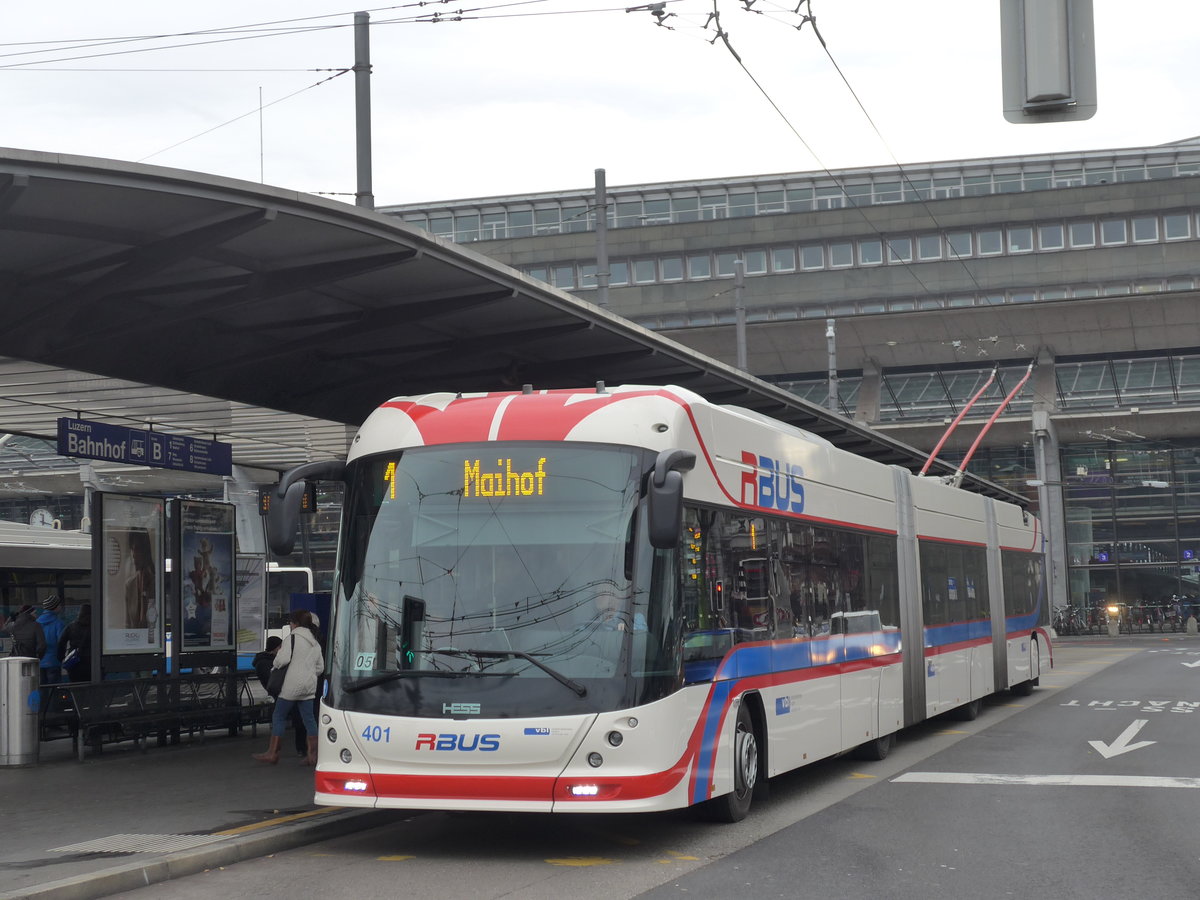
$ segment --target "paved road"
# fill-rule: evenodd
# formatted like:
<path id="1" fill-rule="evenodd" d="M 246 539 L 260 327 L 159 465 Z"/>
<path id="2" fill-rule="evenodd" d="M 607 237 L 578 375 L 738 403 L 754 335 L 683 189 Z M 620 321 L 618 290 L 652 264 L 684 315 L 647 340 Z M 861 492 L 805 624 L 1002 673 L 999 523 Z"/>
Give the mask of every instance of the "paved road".
<path id="1" fill-rule="evenodd" d="M 715 826 L 684 812 L 650 816 L 531 816 L 413 813 L 398 823 L 133 892 L 128 897 L 209 898 L 217 893 L 254 897 L 294 891 L 306 894 L 507 897 L 555 900 L 596 897 L 867 896 L 906 898 L 1042 896 L 1104 898 L 1130 893 L 1167 900 L 1200 894 L 1195 835 L 1200 827 L 1191 748 L 1200 713 L 1200 658 L 1200 642 L 1189 636 L 1124 636 L 1113 640 L 1063 641 L 1056 649 L 1056 668 L 1032 698 L 996 697 L 974 723 L 934 721 L 910 730 L 883 764 L 834 759 L 773 781 L 772 798 L 738 826 Z"/>

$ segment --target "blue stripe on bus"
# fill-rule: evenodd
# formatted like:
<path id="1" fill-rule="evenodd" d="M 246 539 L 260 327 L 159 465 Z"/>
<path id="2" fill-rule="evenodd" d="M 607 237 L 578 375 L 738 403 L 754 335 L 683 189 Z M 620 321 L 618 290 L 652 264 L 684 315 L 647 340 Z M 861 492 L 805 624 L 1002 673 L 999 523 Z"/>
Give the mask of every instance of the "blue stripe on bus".
<path id="1" fill-rule="evenodd" d="M 808 670 L 842 662 L 860 660 L 898 653 L 901 648 L 901 635 L 899 630 L 866 634 L 839 635 L 811 640 L 769 642 L 741 645 L 733 649 L 721 660 L 701 660 L 690 662 L 686 665 L 687 680 L 694 683 L 704 680 L 703 675 L 714 679 L 702 716 L 703 721 L 691 801 L 697 803 L 707 799 L 724 712 L 728 701 L 744 679 L 790 671 Z"/>

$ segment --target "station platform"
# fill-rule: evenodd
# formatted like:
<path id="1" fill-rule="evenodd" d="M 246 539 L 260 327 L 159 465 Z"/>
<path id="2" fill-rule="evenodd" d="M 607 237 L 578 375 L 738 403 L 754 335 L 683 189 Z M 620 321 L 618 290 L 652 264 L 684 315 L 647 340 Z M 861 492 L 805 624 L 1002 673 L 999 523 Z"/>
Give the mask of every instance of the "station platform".
<path id="1" fill-rule="evenodd" d="M 302 766 L 292 751 L 292 734 L 284 735 L 285 752 L 276 766 L 266 765 L 250 758 L 267 747 L 266 728 L 254 737 L 247 731 L 232 737 L 212 734 L 142 751 L 132 742 L 105 746 L 104 751 L 78 762 L 68 741 L 42 742 L 37 766 L 0 768 L 0 899 L 76 900 L 105 896 L 296 847 L 317 840 L 379 825 L 398 811 L 349 810 L 315 806 L 313 802 L 313 769 Z"/>

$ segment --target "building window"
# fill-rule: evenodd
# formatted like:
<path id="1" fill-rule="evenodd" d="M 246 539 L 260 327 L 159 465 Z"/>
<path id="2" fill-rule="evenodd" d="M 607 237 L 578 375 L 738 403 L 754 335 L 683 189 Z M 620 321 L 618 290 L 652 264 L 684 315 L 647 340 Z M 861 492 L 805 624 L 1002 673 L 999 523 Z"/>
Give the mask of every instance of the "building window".
<path id="1" fill-rule="evenodd" d="M 548 235 L 561 233 L 561 224 L 560 211 L 556 208 L 552 209 L 535 209 L 534 214 L 534 233 L 540 235 Z"/>
<path id="2" fill-rule="evenodd" d="M 574 289 L 575 285 L 575 272 L 573 266 L 555 266 L 552 271 L 553 275 L 553 283 L 555 287 L 566 290 Z"/>
<path id="3" fill-rule="evenodd" d="M 968 232 L 951 232 L 946 234 L 946 245 L 948 258 L 966 258 L 971 256 L 971 234 Z"/>
<path id="4" fill-rule="evenodd" d="M 1064 248 L 1065 244 L 1065 238 L 1064 229 L 1061 224 L 1051 224 L 1039 226 L 1038 233 L 1039 248 L 1042 250 L 1060 250 Z"/>
<path id="5" fill-rule="evenodd" d="M 807 246 L 801 248 L 801 264 L 803 269 L 808 270 L 813 270 L 822 269 L 824 266 L 823 248 L 819 246 Z"/>
<path id="6" fill-rule="evenodd" d="M 699 221 L 700 217 L 699 206 L 699 198 L 695 196 L 689 197 L 677 197 L 672 199 L 672 214 L 674 221 L 682 223 Z"/>
<path id="7" fill-rule="evenodd" d="M 739 255 L 735 253 L 725 252 L 717 254 L 717 273 L 718 277 L 733 277 L 735 274 L 735 263 Z"/>
<path id="8" fill-rule="evenodd" d="M 1088 221 L 1084 222 L 1074 222 L 1069 225 L 1069 232 L 1071 248 L 1083 248 L 1094 247 L 1096 242 L 1095 231 L 1095 226 L 1093 222 Z"/>
<path id="9" fill-rule="evenodd" d="M 888 261 L 892 263 L 907 263 L 912 261 L 912 242 L 910 238 L 892 238 L 887 241 L 888 249 Z"/>
<path id="10" fill-rule="evenodd" d="M 580 266 L 579 288 L 584 289 L 593 289 L 598 286 L 597 273 L 597 264 L 584 264 Z"/>
<path id="11" fill-rule="evenodd" d="M 509 224 L 508 237 L 525 237 L 532 236 L 533 232 L 533 214 L 532 210 L 515 210 L 508 213 L 508 220 Z"/>
<path id="12" fill-rule="evenodd" d="M 1109 219 L 1101 221 L 1101 243 L 1104 245 L 1116 245 L 1123 244 L 1127 241 L 1126 228 L 1126 221 L 1123 219 Z"/>
<path id="13" fill-rule="evenodd" d="M 981 256 L 1002 254 L 1004 249 L 1003 242 L 1003 232 L 999 229 L 986 229 L 978 232 L 977 237 L 978 252 Z"/>
<path id="14" fill-rule="evenodd" d="M 923 260 L 936 260 L 941 258 L 942 244 L 941 237 L 935 234 L 933 235 L 922 235 L 917 238 L 917 245 L 918 259 Z"/>
<path id="15" fill-rule="evenodd" d="M 1157 217 L 1137 217 L 1132 220 L 1132 232 L 1134 243 L 1158 242 L 1158 222 Z"/>
<path id="16" fill-rule="evenodd" d="M 662 277 L 662 281 L 678 281 L 683 279 L 683 259 L 680 257 L 664 257 L 660 262 Z"/>
<path id="17" fill-rule="evenodd" d="M 729 196 L 729 217 L 747 217 L 755 215 L 755 193 L 731 193 Z"/>
<path id="18" fill-rule="evenodd" d="M 718 219 L 722 219 L 727 217 L 727 204 L 725 194 L 717 195 L 702 195 L 700 199 L 700 205 L 701 219 L 705 220 Z"/>
<path id="19" fill-rule="evenodd" d="M 455 237 L 458 242 L 473 242 L 479 240 L 480 218 L 478 214 L 460 214 L 455 216 Z"/>
<path id="20" fill-rule="evenodd" d="M 875 184 L 875 202 L 879 204 L 894 203 L 900 202 L 902 198 L 900 182 L 883 182 Z"/>
<path id="21" fill-rule="evenodd" d="M 1169 241 L 1186 239 L 1190 237 L 1190 216 L 1186 214 L 1172 214 L 1164 216 L 1164 238 Z"/>
<path id="22" fill-rule="evenodd" d="M 795 188 L 786 190 L 787 206 L 788 212 L 807 211 L 813 210 L 813 190 L 810 188 Z"/>
<path id="23" fill-rule="evenodd" d="M 871 239 L 859 241 L 859 256 L 861 265 L 877 265 L 882 263 L 882 245 L 880 240 Z"/>
<path id="24" fill-rule="evenodd" d="M 790 247 L 784 248 L 773 248 L 771 252 L 772 262 L 772 270 L 776 272 L 793 272 L 796 268 L 796 252 L 794 248 Z"/>
<path id="25" fill-rule="evenodd" d="M 669 224 L 671 220 L 670 203 L 669 199 L 644 200 L 644 208 L 641 224 L 646 225 Z"/>
<path id="26" fill-rule="evenodd" d="M 771 190 L 759 191 L 757 195 L 758 210 L 760 214 L 776 213 L 781 213 L 786 211 L 784 195 L 784 190 Z"/>
<path id="27" fill-rule="evenodd" d="M 1009 253 L 1020 253 L 1033 251 L 1033 227 L 1025 226 L 1008 229 Z"/>
<path id="28" fill-rule="evenodd" d="M 854 265 L 854 244 L 847 242 L 839 242 L 830 244 L 830 267 L 845 267 Z"/>
<path id="29" fill-rule="evenodd" d="M 629 284 L 629 269 L 627 261 L 621 261 L 617 262 L 610 262 L 610 275 L 609 284 L 615 286 Z"/>
<path id="30" fill-rule="evenodd" d="M 767 270 L 767 255 L 765 250 L 749 250 L 744 253 L 745 274 L 752 275 L 756 275 L 765 274 Z"/>
<path id="31" fill-rule="evenodd" d="M 642 284 L 653 283 L 656 279 L 656 269 L 655 260 L 651 259 L 634 260 L 634 266 L 633 271 L 635 284 Z"/>
<path id="32" fill-rule="evenodd" d="M 503 212 L 493 212 L 483 214 L 481 228 L 481 240 L 491 240 L 505 237 L 507 232 L 507 214 Z"/>
<path id="33" fill-rule="evenodd" d="M 711 263 L 711 259 L 708 254 L 698 254 L 696 255 L 689 255 L 687 259 L 688 277 L 691 279 L 706 279 L 711 278 L 712 272 Z"/>

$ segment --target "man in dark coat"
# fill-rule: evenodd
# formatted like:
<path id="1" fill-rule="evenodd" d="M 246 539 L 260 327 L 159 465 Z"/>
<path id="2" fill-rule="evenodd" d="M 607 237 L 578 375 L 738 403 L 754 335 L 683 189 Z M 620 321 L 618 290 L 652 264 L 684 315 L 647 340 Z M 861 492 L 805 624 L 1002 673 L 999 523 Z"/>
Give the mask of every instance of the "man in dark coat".
<path id="1" fill-rule="evenodd" d="M 11 655 L 34 658 L 41 660 L 46 651 L 46 639 L 43 629 L 34 616 L 35 608 L 28 604 L 21 607 L 18 613 L 12 629 L 13 645 Z"/>

